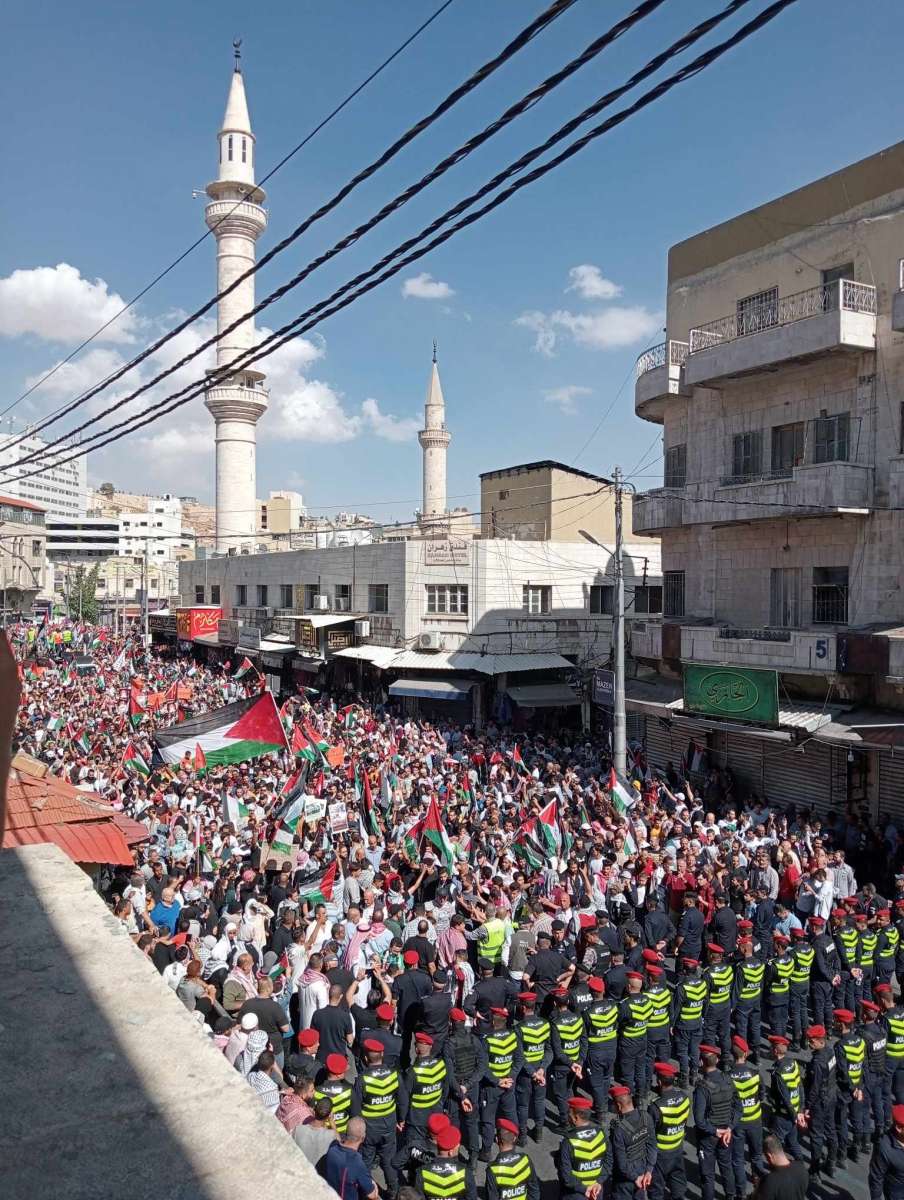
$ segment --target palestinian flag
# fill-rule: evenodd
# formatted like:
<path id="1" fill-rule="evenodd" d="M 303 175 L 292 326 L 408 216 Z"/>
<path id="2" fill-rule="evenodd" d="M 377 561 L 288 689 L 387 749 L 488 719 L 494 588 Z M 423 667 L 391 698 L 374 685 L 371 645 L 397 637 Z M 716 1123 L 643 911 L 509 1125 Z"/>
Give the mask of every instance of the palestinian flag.
<path id="1" fill-rule="evenodd" d="M 624 816 L 634 804 L 636 798 L 632 790 L 617 775 L 615 769 L 611 767 L 607 784 L 611 802 L 617 813 Z"/>
<path id="2" fill-rule="evenodd" d="M 203 749 L 200 743 L 196 743 L 194 753 L 193 764 L 196 772 L 206 771 L 207 767 L 207 760 Z"/>
<path id="3" fill-rule="evenodd" d="M 56 716 L 49 719 L 46 724 L 46 730 L 49 732 L 56 732 L 63 728 L 65 723 L 62 717 Z"/>
<path id="4" fill-rule="evenodd" d="M 353 704 L 339 710 L 339 715 L 342 721 L 343 728 L 349 730 L 353 728 L 357 721 L 357 706 Z"/>
<path id="5" fill-rule="evenodd" d="M 290 966 L 287 953 L 283 952 L 282 956 L 270 969 L 267 974 L 268 978 L 274 981 L 282 977 L 283 975 L 288 974 Z"/>
<path id="6" fill-rule="evenodd" d="M 424 822 L 424 834 L 436 851 L 441 860 L 451 872 L 454 865 L 454 854 L 450 840 L 443 825 L 439 808 L 436 798 L 431 796 Z"/>
<path id="7" fill-rule="evenodd" d="M 130 740 L 126 748 L 120 765 L 127 770 L 131 770 L 143 776 L 147 777 L 150 773 L 150 766 L 141 754 Z"/>
<path id="8" fill-rule="evenodd" d="M 380 790 L 380 807 L 385 813 L 391 807 L 393 796 L 393 789 L 388 772 L 385 770 L 381 771 Z"/>
<path id="9" fill-rule="evenodd" d="M 138 726 L 143 718 L 146 714 L 146 710 L 138 698 L 139 693 L 132 689 L 129 701 L 129 721 L 133 728 Z"/>
<path id="10" fill-rule="evenodd" d="M 243 828 L 247 823 L 250 813 L 249 807 L 241 803 L 233 796 L 225 796 L 222 801 L 223 821 L 231 824 L 237 830 Z"/>
<path id="11" fill-rule="evenodd" d="M 294 852 L 294 840 L 298 817 L 290 820 L 283 820 L 270 842 L 270 849 L 272 853 L 284 856 L 291 856 Z"/>
<path id="12" fill-rule="evenodd" d="M 90 753 L 92 748 L 92 743 L 84 729 L 79 734 L 71 739 L 71 744 L 79 749 L 82 753 L 86 755 Z"/>
<path id="13" fill-rule="evenodd" d="M 360 794 L 360 801 L 364 816 L 365 827 L 368 834 L 379 835 L 379 828 L 375 812 L 371 788 L 367 773 L 365 770 L 360 777 L 356 774 L 356 795 Z"/>
<path id="14" fill-rule="evenodd" d="M 294 795 L 300 790 L 302 783 L 302 776 L 304 768 L 300 768 L 287 778 L 287 779 L 280 789 L 280 796 L 287 798 L 294 798 Z"/>
<path id="15" fill-rule="evenodd" d="M 295 727 L 292 737 L 291 748 L 293 754 L 310 762 L 316 762 L 318 755 L 318 751 L 305 734 L 300 727 Z"/>
<path id="16" fill-rule="evenodd" d="M 305 736 L 312 745 L 321 755 L 326 756 L 332 748 L 330 743 L 323 739 L 321 734 L 313 728 L 310 722 L 306 721 L 303 725 L 303 731 Z"/>
<path id="17" fill-rule="evenodd" d="M 288 698 L 279 709 L 280 719 L 288 735 L 294 724 L 293 719 L 289 711 L 289 702 Z"/>
<path id="18" fill-rule="evenodd" d="M 523 760 L 517 743 L 512 754 L 512 760 L 516 770 L 524 774 L 529 774 Z"/>
<path id="19" fill-rule="evenodd" d="M 493 751 L 489 760 L 489 764 L 492 766 L 500 765 L 504 763 L 504 757 L 497 751 Z"/>
<path id="20" fill-rule="evenodd" d="M 208 766 L 237 763 L 272 753 L 278 753 L 287 748 L 287 742 L 272 693 L 268 692 L 251 696 L 157 732 L 155 736 L 156 749 L 165 763 L 179 763 L 186 754 L 191 755 L 198 744 L 202 748 Z"/>
<path id="21" fill-rule="evenodd" d="M 126 650 L 124 648 L 117 657 L 116 657 L 111 665 L 111 669 L 117 673 L 121 672 L 126 668 L 127 660 Z"/>
<path id="22" fill-rule="evenodd" d="M 249 658 L 245 656 L 240 665 L 233 678 L 239 680 L 252 671 L 256 672 L 256 668 Z"/>
<path id="23" fill-rule="evenodd" d="M 416 864 L 419 860 L 419 844 L 425 830 L 425 819 L 417 820 L 403 832 L 401 836 L 401 843 L 403 849 L 411 860 Z"/>
<path id="24" fill-rule="evenodd" d="M 328 867 L 307 879 L 302 879 L 299 883 L 299 899 L 311 903 L 325 903 L 331 900 L 337 873 L 337 863 L 335 859 Z"/>
<path id="25" fill-rule="evenodd" d="M 516 856 L 533 870 L 539 870 L 545 865 L 545 858 L 537 837 L 537 818 L 531 818 L 522 825 L 512 844 L 512 849 Z"/>
<path id="26" fill-rule="evenodd" d="M 547 857 L 551 857 L 560 853 L 562 846 L 562 837 L 558 819 L 558 801 L 554 798 L 542 809 L 537 818 L 538 832 Z"/>

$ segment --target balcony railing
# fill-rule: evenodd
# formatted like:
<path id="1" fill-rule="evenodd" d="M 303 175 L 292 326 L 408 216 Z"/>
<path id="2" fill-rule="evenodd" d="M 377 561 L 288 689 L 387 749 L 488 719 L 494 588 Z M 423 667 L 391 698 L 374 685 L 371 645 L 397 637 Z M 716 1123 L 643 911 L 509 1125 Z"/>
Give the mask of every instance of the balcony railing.
<path id="1" fill-rule="evenodd" d="M 784 468 L 778 468 L 773 470 L 724 476 L 720 478 L 720 487 L 733 486 L 793 479 L 793 467 Z"/>
<path id="2" fill-rule="evenodd" d="M 688 343 L 670 340 L 648 348 L 638 358 L 635 365 L 635 379 L 649 371 L 667 365 L 680 367 L 686 360 L 688 352 Z"/>
<path id="3" fill-rule="evenodd" d="M 873 286 L 849 280 L 838 280 L 783 297 L 767 299 L 757 305 L 750 305 L 730 315 L 691 329 L 689 337 L 689 355 L 769 329 L 837 310 L 872 315 L 876 313 L 876 290 Z"/>
<path id="4" fill-rule="evenodd" d="M 718 635 L 720 639 L 751 640 L 773 642 L 791 642 L 791 630 L 779 628 L 746 628 L 720 627 Z"/>

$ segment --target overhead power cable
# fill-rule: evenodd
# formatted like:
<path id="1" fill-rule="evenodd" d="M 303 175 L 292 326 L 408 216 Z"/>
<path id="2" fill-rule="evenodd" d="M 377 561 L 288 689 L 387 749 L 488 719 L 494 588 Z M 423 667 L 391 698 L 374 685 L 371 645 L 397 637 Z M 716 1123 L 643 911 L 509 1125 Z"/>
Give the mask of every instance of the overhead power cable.
<path id="1" fill-rule="evenodd" d="M 420 187 L 424 186 L 509 121 L 584 63 L 597 55 L 628 28 L 650 13 L 663 0 L 648 0 L 587 47 L 583 53 L 530 92 L 489 126 L 445 159 L 416 185 L 412 186 L 341 242 L 306 266 L 291 279 L 228 327 L 157 376 L 45 447 L 21 458 L 13 465 L 18 467 L 43 458 L 55 446 L 82 432 L 119 409 L 171 373 L 185 366 L 200 352 L 297 286 L 315 269 L 382 219 Z M 575 117 L 538 146 L 527 152 L 476 191 L 449 209 L 413 238 L 408 239 L 372 266 L 341 287 L 326 300 L 302 313 L 294 322 L 277 331 L 221 368 L 205 376 L 207 385 L 250 364 L 247 355 L 257 355 L 289 330 L 299 325 L 421 241 L 542 155 L 548 149 L 657 70 L 667 61 L 689 47 L 751 0 L 731 0 L 725 9 L 700 24 L 652 59 L 620 87 L 608 93 Z M 198 380 L 150 407 L 146 413 L 175 400 L 202 383 Z M 102 433 L 87 439 L 88 444 L 100 437 Z M 127 419 L 136 421 L 145 413 Z M 123 428 L 124 422 L 111 428 Z"/>
<path id="2" fill-rule="evenodd" d="M 25 437 L 39 432 L 82 405 L 117 381 L 210 311 L 217 304 L 291 245 L 313 225 L 331 212 L 356 188 L 387 164 L 403 149 L 497 70 L 523 49 L 542 31 L 575 4 L 577 0 L 554 0 L 551 4 L 497 54 L 451 92 L 426 116 L 410 127 L 376 159 L 360 171 L 326 202 L 226 287 L 132 359 L 71 402 L 46 418 L 8 445 L 16 445 Z M 197 354 L 226 334 L 226 330 L 197 349 Z M 241 316 L 239 323 L 249 318 L 256 309 Z M 150 382 L 134 394 L 139 394 L 148 388 Z"/>
<path id="3" fill-rule="evenodd" d="M 312 328 L 322 320 L 338 312 L 403 269 L 501 205 L 523 188 L 538 180 L 578 153 L 594 140 L 619 125 L 679 84 L 696 75 L 759 30 L 797 0 L 777 0 L 744 26 L 732 36 L 704 53 L 642 95 L 637 101 L 588 131 L 550 160 L 524 175 L 482 207 L 462 218 L 425 245 L 407 255 L 374 278 L 369 277 L 397 255 L 419 241 L 451 214 L 469 206 L 477 196 L 492 188 L 493 183 L 460 203 L 436 222 L 336 291 L 327 299 L 275 332 L 255 349 L 244 352 L 202 381 L 158 402 L 139 417 L 130 418 L 86 440 L 74 454 L 60 461 L 67 462 L 89 452 L 89 442 L 97 442 L 96 449 L 109 444 L 173 411 L 202 393 L 212 381 L 240 370 L 266 357 L 288 341 Z M 591 114 L 610 104 L 613 96 L 620 95 L 632 85 L 627 84 L 599 101 L 552 136 L 541 146 L 523 156 L 496 179 L 505 178 L 517 171 L 571 131 Z M 672 57 L 692 39 L 693 30 L 665 53 L 666 58 Z M 748 0 L 734 0 L 730 7 L 712 21 L 722 19 Z M 39 468 L 17 477 L 26 478 L 41 472 Z"/>
<path id="4" fill-rule="evenodd" d="M 428 28 L 455 0 L 446 0 L 424 21 L 386 58 L 263 176 L 256 186 L 262 186 L 282 168 L 337 116 Z M 0 413 L 1 419 L 73 359 L 128 311 L 211 235 L 214 227 L 208 227 L 197 239 L 94 332 L 35 382 Z M 239 200 L 216 224 L 226 219 L 245 201 Z M 48 416 L 54 416 L 63 411 L 63 406 Z"/>

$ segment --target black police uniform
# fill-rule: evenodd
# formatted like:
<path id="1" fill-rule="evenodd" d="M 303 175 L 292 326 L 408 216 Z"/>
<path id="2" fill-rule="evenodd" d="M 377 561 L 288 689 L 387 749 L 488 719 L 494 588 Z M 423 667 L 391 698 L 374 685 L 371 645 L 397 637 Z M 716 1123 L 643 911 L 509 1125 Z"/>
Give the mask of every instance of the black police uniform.
<path id="1" fill-rule="evenodd" d="M 637 1177 L 653 1171 L 657 1155 L 657 1148 L 654 1124 L 650 1114 L 635 1109 L 618 1117 L 611 1129 L 613 1159 L 612 1200 L 633 1200 L 638 1189 L 635 1182 Z"/>
<path id="2" fill-rule="evenodd" d="M 420 1164 L 417 1171 L 417 1188 L 427 1200 L 477 1200 L 476 1183 L 472 1172 L 464 1163 L 459 1156 L 452 1157 L 432 1155 Z"/>
<path id="3" fill-rule="evenodd" d="M 364 1066 L 355 1079 L 351 1105 L 351 1115 L 365 1117 L 366 1133 L 360 1152 L 366 1166 L 370 1169 L 375 1161 L 379 1159 L 390 1192 L 395 1193 L 398 1188 L 398 1176 L 394 1161 L 398 1151 L 397 1138 L 397 1124 L 407 1109 L 407 1097 L 398 1067 L 378 1064 Z"/>
<path id="4" fill-rule="evenodd" d="M 517 1120 L 522 1136 L 526 1134 L 530 1116 L 534 1121 L 533 1140 L 539 1140 L 545 1120 L 546 1111 L 547 1083 L 553 1058 L 550 1021 L 538 1013 L 533 1013 L 522 1018 L 515 1026 L 519 1039 L 522 1064 L 516 1083 L 516 1096 Z M 541 1070 L 545 1081 L 541 1083 L 535 1077 Z"/>
<path id="5" fill-rule="evenodd" d="M 651 1185 L 649 1189 L 649 1200 L 665 1200 L 666 1195 L 672 1200 L 686 1200 L 687 1179 L 684 1161 L 684 1144 L 687 1126 L 691 1116 L 691 1102 L 689 1097 L 674 1087 L 668 1087 L 654 1099 L 648 1110 L 654 1125 L 657 1149 L 657 1156 Z"/>
<path id="6" fill-rule="evenodd" d="M 893 1130 L 889 1130 L 879 1138 L 870 1162 L 868 1178 L 869 1182 L 870 1200 L 904 1200 L 904 1147 Z"/>
<path id="7" fill-rule="evenodd" d="M 488 1166 L 486 1180 L 487 1200 L 539 1200 L 540 1194 L 539 1183 L 531 1160 L 523 1150 L 516 1147 L 500 1152 Z"/>
<path id="8" fill-rule="evenodd" d="M 562 1140 L 559 1149 L 559 1176 L 563 1189 L 563 1200 L 586 1200 L 586 1188 L 595 1183 L 602 1185 L 610 1178 L 612 1166 L 612 1150 L 604 1131 L 599 1125 L 584 1125 L 569 1128 Z"/>
<path id="9" fill-rule="evenodd" d="M 722 1184 L 726 1197 L 734 1198 L 736 1194 L 730 1146 L 725 1146 L 717 1136 L 716 1130 L 726 1128 L 736 1131 L 739 1122 L 740 1106 L 736 1090 L 729 1076 L 716 1069 L 701 1076 L 694 1089 L 693 1102 L 694 1121 L 697 1132 L 698 1152 L 703 1200 L 715 1200 L 715 1172 L 717 1163 Z"/>
<path id="10" fill-rule="evenodd" d="M 835 1118 L 837 1099 L 837 1064 L 834 1046 L 828 1043 L 813 1054 L 806 1073 L 806 1089 L 807 1105 L 810 1115 L 811 1169 L 814 1173 L 824 1169 L 831 1174 L 837 1155 L 837 1136 Z"/>
<path id="11" fill-rule="evenodd" d="M 587 1042 L 587 1064 L 588 1079 L 596 1113 L 603 1114 L 607 1111 L 609 1090 L 614 1072 L 617 1053 L 619 1008 L 615 1001 L 602 996 L 594 1001 L 584 1014 Z"/>
<path id="12" fill-rule="evenodd" d="M 445 1043 L 444 1052 L 450 1083 L 450 1097 L 453 1102 L 450 1114 L 451 1119 L 463 1133 L 466 1146 L 473 1162 L 479 1152 L 480 1146 L 479 1124 L 480 1118 L 480 1087 L 487 1064 L 484 1041 L 461 1022 L 454 1022 Z M 469 1112 L 463 1108 L 463 1100 L 469 1100 L 471 1107 Z"/>
<path id="13" fill-rule="evenodd" d="M 803 1077 L 798 1061 L 786 1056 L 774 1062 L 771 1068 L 769 1098 L 772 1117 L 771 1128 L 789 1154 L 796 1159 L 802 1158 L 803 1153 L 798 1134 L 797 1117 L 806 1108 Z"/>
<path id="14" fill-rule="evenodd" d="M 485 1154 L 489 1152 L 495 1136 L 495 1122 L 499 1116 L 517 1123 L 516 1089 L 515 1084 L 523 1065 L 518 1035 L 515 1029 L 504 1028 L 491 1030 L 482 1035 L 486 1062 L 481 1083 L 480 1109 L 482 1149 Z M 500 1086 L 505 1079 L 511 1080 L 511 1086 L 507 1088 Z"/>

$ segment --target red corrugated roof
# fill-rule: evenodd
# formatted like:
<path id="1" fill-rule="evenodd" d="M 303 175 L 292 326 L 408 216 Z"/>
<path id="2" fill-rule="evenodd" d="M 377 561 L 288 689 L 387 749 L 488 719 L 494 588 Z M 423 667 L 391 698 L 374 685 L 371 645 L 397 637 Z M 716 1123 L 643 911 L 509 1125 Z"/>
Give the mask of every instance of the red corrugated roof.
<path id="1" fill-rule="evenodd" d="M 113 822 L 101 820 L 90 823 L 43 826 L 39 828 L 7 829 L 3 841 L 3 849 L 26 845 L 43 844 L 55 844 L 77 864 L 99 863 L 127 866 L 133 865 L 134 859 L 122 833 Z"/>
<path id="2" fill-rule="evenodd" d="M 17 498 L 0 495 L 0 503 L 31 510 L 42 512 L 46 511 L 42 506 Z"/>

